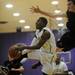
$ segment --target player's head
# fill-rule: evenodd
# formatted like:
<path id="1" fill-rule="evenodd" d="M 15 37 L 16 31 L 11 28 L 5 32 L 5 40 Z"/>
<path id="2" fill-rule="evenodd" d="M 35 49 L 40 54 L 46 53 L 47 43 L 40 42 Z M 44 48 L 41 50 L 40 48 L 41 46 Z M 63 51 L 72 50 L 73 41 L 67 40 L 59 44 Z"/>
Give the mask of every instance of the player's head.
<path id="1" fill-rule="evenodd" d="M 36 29 L 40 29 L 40 30 L 45 27 L 46 27 L 46 26 L 48 22 L 46 18 L 45 17 L 41 17 L 37 20 L 36 25 Z"/>
<path id="2" fill-rule="evenodd" d="M 68 5 L 68 10 L 70 11 L 75 10 L 75 0 L 68 0 L 67 7 Z"/>
<path id="3" fill-rule="evenodd" d="M 57 54 L 55 62 L 57 63 L 55 64 L 59 64 L 60 62 L 61 57 L 60 54 Z"/>
<path id="4" fill-rule="evenodd" d="M 75 0 L 68 0 L 68 3 L 70 1 L 74 4 L 75 4 Z"/>

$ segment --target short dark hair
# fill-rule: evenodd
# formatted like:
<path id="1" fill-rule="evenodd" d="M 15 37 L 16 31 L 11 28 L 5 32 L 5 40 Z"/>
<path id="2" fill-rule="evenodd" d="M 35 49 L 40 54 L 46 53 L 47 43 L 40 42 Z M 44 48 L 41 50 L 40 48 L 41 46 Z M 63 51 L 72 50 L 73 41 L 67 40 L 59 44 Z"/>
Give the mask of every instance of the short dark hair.
<path id="1" fill-rule="evenodd" d="M 67 1 L 72 1 L 73 3 L 74 4 L 75 4 L 75 0 L 69 0 Z"/>
<path id="2" fill-rule="evenodd" d="M 41 17 L 38 19 L 42 21 L 43 25 L 47 25 L 48 22 L 46 18 L 45 17 Z"/>

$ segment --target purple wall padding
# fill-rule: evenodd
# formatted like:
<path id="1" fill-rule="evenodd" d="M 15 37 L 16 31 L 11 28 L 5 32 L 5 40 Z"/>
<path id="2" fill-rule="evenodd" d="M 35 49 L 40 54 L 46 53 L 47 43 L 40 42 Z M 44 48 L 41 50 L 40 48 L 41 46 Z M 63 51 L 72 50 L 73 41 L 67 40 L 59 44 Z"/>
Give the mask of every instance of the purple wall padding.
<path id="1" fill-rule="evenodd" d="M 16 33 L 0 33 L 0 64 L 4 64 L 3 63 L 7 58 L 8 48 L 12 45 L 16 43 L 24 43 L 28 45 L 30 44 L 34 36 L 34 32 L 20 32 Z M 24 75 L 42 75 L 41 71 L 41 67 L 39 67 L 36 69 L 32 69 L 31 66 L 34 62 L 38 62 L 34 60 L 27 60 L 27 61 L 23 63 L 25 70 Z M 67 64 L 70 71 L 71 69 L 74 73 L 75 71 L 75 48 L 71 50 L 71 63 L 69 64 Z"/>

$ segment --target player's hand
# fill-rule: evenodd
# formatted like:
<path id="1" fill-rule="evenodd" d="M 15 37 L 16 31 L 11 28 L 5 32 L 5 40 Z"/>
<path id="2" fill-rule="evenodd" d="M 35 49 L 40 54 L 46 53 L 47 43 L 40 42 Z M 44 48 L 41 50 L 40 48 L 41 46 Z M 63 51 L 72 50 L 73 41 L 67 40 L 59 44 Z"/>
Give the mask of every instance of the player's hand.
<path id="1" fill-rule="evenodd" d="M 23 43 L 16 43 L 15 45 L 16 47 L 15 48 L 19 51 L 20 51 L 24 50 L 26 45 Z"/>
<path id="2" fill-rule="evenodd" d="M 15 68 L 11 68 L 11 71 L 16 71 L 16 69 Z"/>
<path id="3" fill-rule="evenodd" d="M 25 49 L 22 51 L 22 55 L 26 54 L 27 53 L 31 53 L 32 51 L 33 50 Z"/>
<path id="4" fill-rule="evenodd" d="M 56 52 L 60 52 L 63 51 L 64 48 L 56 48 Z"/>
<path id="5" fill-rule="evenodd" d="M 30 9 L 32 13 L 40 13 L 41 10 L 40 10 L 39 6 L 34 7 L 33 5 Z"/>

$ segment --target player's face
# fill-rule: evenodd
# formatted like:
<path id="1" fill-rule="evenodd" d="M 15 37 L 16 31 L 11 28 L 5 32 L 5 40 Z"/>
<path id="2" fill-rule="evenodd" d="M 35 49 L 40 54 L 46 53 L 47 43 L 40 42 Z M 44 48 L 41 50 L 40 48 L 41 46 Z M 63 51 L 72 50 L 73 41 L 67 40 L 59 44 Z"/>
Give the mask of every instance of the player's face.
<path id="1" fill-rule="evenodd" d="M 36 25 L 36 29 L 41 29 L 46 26 L 43 25 L 43 23 L 41 19 L 40 18 L 38 21 L 37 19 Z"/>
<path id="2" fill-rule="evenodd" d="M 60 55 L 57 55 L 56 59 L 56 63 L 59 63 L 60 61 Z"/>
<path id="3" fill-rule="evenodd" d="M 74 5 L 72 1 L 68 1 L 67 6 L 68 6 L 68 10 L 71 11 L 75 9 L 75 3 Z"/>

